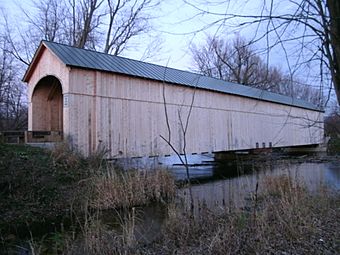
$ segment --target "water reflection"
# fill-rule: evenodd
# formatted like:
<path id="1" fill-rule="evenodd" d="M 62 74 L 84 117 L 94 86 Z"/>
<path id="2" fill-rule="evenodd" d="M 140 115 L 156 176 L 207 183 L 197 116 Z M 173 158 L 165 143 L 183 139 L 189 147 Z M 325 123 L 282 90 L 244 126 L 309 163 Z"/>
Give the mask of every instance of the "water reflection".
<path id="1" fill-rule="evenodd" d="M 233 160 L 226 160 L 214 161 L 212 155 L 198 155 L 190 157 L 190 174 L 193 185 L 189 188 L 183 188 L 178 190 L 179 202 L 183 202 L 184 207 L 193 203 L 196 210 L 203 204 L 212 209 L 217 207 L 234 205 L 238 207 L 243 207 L 247 204 L 247 199 L 255 190 L 256 184 L 259 183 L 259 193 L 263 188 L 263 181 L 266 177 L 286 175 L 295 180 L 305 183 L 308 188 L 313 191 L 317 191 L 320 183 L 328 186 L 340 191 L 340 166 L 339 162 L 312 162 L 310 158 L 296 159 L 291 158 L 285 159 L 272 157 L 258 158 L 253 157 L 241 158 L 237 158 Z M 146 207 L 135 208 L 135 213 L 131 217 L 131 210 L 124 212 L 112 210 L 101 211 L 98 217 L 100 221 L 119 232 L 123 232 L 125 226 L 130 226 L 135 238 L 138 242 L 149 243 L 153 241 L 158 237 L 167 216 L 167 212 L 165 207 L 158 204 L 154 204 Z M 180 165 L 180 161 L 175 157 L 168 157 L 159 159 L 152 159 L 152 165 L 155 169 L 161 166 L 168 169 L 178 181 L 186 179 L 186 172 L 184 167 Z M 52 222 L 40 223 L 36 230 L 31 224 L 30 229 L 34 236 L 43 236 L 50 232 L 57 231 L 59 223 Z M 144 161 L 133 161 L 135 168 L 151 167 L 147 159 Z M 63 228 L 69 226 L 73 225 L 62 219 Z M 123 163 L 131 166 L 131 161 Z M 133 225 L 126 224 L 133 220 Z M 26 236 L 28 231 L 22 231 Z"/>
<path id="2" fill-rule="evenodd" d="M 339 164 L 333 163 L 317 163 L 309 162 L 301 163 L 301 160 L 291 160 L 242 161 L 225 162 L 210 166 L 197 168 L 193 167 L 190 170 L 190 175 L 194 180 L 191 189 L 192 197 L 189 196 L 190 193 L 188 188 L 179 190 L 179 196 L 187 203 L 191 203 L 191 198 L 197 208 L 203 203 L 210 208 L 218 206 L 223 206 L 232 203 L 237 207 L 241 207 L 245 206 L 246 202 L 245 198 L 249 197 L 255 190 L 257 182 L 259 185 L 259 191 L 263 190 L 264 186 L 263 180 L 267 177 L 286 175 L 293 179 L 305 184 L 308 189 L 312 191 L 317 191 L 321 184 L 335 189 L 340 191 L 340 168 Z M 178 179 L 183 178 L 183 171 L 177 167 L 171 170 Z"/>
<path id="3" fill-rule="evenodd" d="M 192 186 L 191 191 L 195 201 L 201 203 L 203 202 L 209 206 L 221 205 L 234 201 L 236 205 L 242 206 L 245 202 L 245 198 L 255 190 L 256 183 L 259 183 L 259 190 L 263 189 L 262 181 L 268 176 L 275 176 L 286 175 L 305 184 L 311 190 L 315 190 L 321 183 L 340 191 L 340 165 L 336 162 L 323 162 L 314 157 L 315 155 L 311 157 L 304 155 L 295 156 L 272 153 L 274 154 L 262 156 L 246 155 L 240 155 L 228 160 L 215 160 L 213 154 L 195 155 L 189 155 L 188 158 L 190 166 L 189 170 Z M 175 155 L 170 157 L 148 158 L 129 159 L 129 161 L 121 161 L 122 165 L 127 168 L 147 169 L 150 168 L 166 168 L 171 172 L 177 181 L 182 181 L 187 178 L 186 171 L 181 162 Z M 189 200 L 189 193 L 188 189 L 180 189 L 178 192 L 180 197 L 185 200 Z"/>

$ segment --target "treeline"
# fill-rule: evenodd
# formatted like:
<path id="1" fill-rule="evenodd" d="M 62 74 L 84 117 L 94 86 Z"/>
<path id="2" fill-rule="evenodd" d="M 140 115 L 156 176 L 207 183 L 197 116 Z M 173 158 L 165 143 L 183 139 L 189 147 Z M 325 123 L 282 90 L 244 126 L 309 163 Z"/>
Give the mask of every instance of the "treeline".
<path id="1" fill-rule="evenodd" d="M 33 0 L 31 8 L 20 7 L 20 20 L 15 22 L 15 15 L 8 15 L 7 10 L 2 10 L 2 17 L 0 23 L 0 130 L 8 130 L 25 129 L 27 125 L 27 104 L 26 85 L 21 82 L 24 72 L 29 64 L 41 40 L 47 40 L 115 55 L 125 54 L 128 50 L 139 52 L 141 61 L 158 55 L 162 44 L 162 37 L 155 27 L 161 8 L 160 0 Z M 287 74 L 261 57 L 254 45 L 241 37 L 237 37 L 233 40 L 227 40 L 225 36 L 208 37 L 205 43 L 191 46 L 194 70 L 206 75 L 274 92 L 309 101 L 316 105 L 323 105 L 322 89 L 316 88 L 304 83 L 291 73 Z"/>
<path id="2" fill-rule="evenodd" d="M 0 131 L 5 130 L 18 130 L 27 128 L 27 114 L 26 91 L 25 85 L 21 82 L 20 78 L 22 73 L 20 64 L 18 64 L 14 57 L 10 52 L 8 42 L 2 37 L 0 37 L 1 50 L 0 51 Z"/>
<path id="3" fill-rule="evenodd" d="M 205 42 L 200 45 L 192 45 L 191 50 L 195 70 L 205 75 L 228 81 L 253 87 L 281 94 L 311 102 L 317 106 L 322 106 L 323 102 L 322 90 L 319 88 L 314 88 L 309 84 L 305 84 L 299 80 L 296 76 L 281 71 L 279 67 L 270 64 L 262 59 L 252 42 L 248 41 L 244 38 L 238 36 L 232 40 L 227 40 L 222 37 L 214 36 L 215 37 L 208 36 Z"/>
<path id="4" fill-rule="evenodd" d="M 0 36 L 0 130 L 14 130 L 27 128 L 27 108 L 26 88 L 21 79 L 34 54 L 41 40 L 53 41 L 77 47 L 100 51 L 111 54 L 118 55 L 127 50 L 141 47 L 145 50 L 140 57 L 143 61 L 156 53 L 161 44 L 160 39 L 154 32 L 152 21 L 159 5 L 158 0 L 67 0 L 38 0 L 32 2 L 32 8 L 20 7 L 20 22 L 15 21 L 13 16 L 9 16 L 6 10 L 0 10 L 2 14 Z"/>

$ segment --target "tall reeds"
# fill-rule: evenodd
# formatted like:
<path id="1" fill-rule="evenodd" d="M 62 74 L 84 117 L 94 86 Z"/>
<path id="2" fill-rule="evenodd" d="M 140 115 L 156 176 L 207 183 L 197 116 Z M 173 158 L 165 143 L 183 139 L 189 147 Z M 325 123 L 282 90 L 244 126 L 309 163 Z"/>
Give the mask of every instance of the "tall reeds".
<path id="1" fill-rule="evenodd" d="M 93 198 L 91 202 L 91 207 L 100 209 L 117 208 L 129 208 L 138 205 L 144 205 L 153 202 L 164 202 L 174 197 L 176 190 L 174 180 L 168 172 L 163 170 L 143 171 L 132 170 L 130 171 L 122 171 L 111 169 L 104 174 L 99 176 L 93 180 Z"/>
<path id="2" fill-rule="evenodd" d="M 247 206 L 243 208 L 231 207 L 219 207 L 218 211 L 206 207 L 202 207 L 199 214 L 193 216 L 188 213 L 182 213 L 180 208 L 176 206 L 168 206 L 168 220 L 162 236 L 159 242 L 154 244 L 152 251 L 156 253 L 197 254 L 338 254 L 340 249 L 339 242 L 340 222 L 336 219 L 340 218 L 340 198 L 339 193 L 325 189 L 321 186 L 317 193 L 310 193 L 303 183 L 297 182 L 287 176 L 278 176 L 274 177 L 267 177 L 257 185 L 263 186 L 261 191 L 254 195 Z"/>

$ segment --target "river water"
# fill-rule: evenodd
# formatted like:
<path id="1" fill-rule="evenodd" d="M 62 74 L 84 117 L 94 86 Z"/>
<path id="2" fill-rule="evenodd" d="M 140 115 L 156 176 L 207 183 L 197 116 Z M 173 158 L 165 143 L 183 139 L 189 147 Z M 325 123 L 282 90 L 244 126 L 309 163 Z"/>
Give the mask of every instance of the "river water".
<path id="1" fill-rule="evenodd" d="M 186 188 L 179 189 L 178 194 L 180 198 L 188 202 L 194 200 L 195 204 L 204 202 L 210 208 L 233 201 L 236 206 L 243 206 L 247 197 L 254 192 L 257 184 L 260 191 L 264 188 L 262 181 L 269 177 L 285 175 L 303 184 L 312 191 L 316 190 L 321 184 L 336 190 L 340 190 L 340 159 L 335 157 L 331 158 L 324 155 L 289 155 L 280 153 L 263 154 L 261 155 L 235 155 L 231 157 L 216 160 L 213 154 L 193 155 L 188 155 L 189 175 L 192 184 L 190 190 Z M 172 156 L 153 159 L 145 158 L 123 161 L 122 164 L 127 168 L 134 168 L 138 169 L 149 168 L 165 168 L 173 175 L 176 180 L 180 182 L 187 179 L 187 174 L 184 166 L 177 156 Z"/>
<path id="2" fill-rule="evenodd" d="M 193 207 L 195 212 L 198 212 L 202 204 L 212 210 L 227 206 L 231 206 L 242 207 L 246 206 L 248 199 L 255 191 L 257 184 L 259 193 L 265 188 L 263 180 L 276 176 L 287 176 L 293 180 L 305 185 L 311 192 L 317 192 L 320 185 L 340 191 L 340 159 L 326 157 L 315 155 L 310 156 L 306 155 L 295 156 L 278 154 L 272 154 L 261 156 L 252 155 L 238 156 L 231 159 L 215 160 L 213 154 L 207 154 L 203 155 L 190 155 L 188 159 L 189 166 L 189 174 L 191 181 L 190 188 L 179 188 L 177 202 L 183 206 L 183 210 L 190 211 Z M 138 236 L 150 241 L 157 237 L 161 228 L 160 226 L 166 217 L 165 210 L 160 209 L 158 205 L 153 205 L 148 207 L 139 209 L 139 224 L 136 225 Z M 167 169 L 179 183 L 187 179 L 187 173 L 178 157 L 164 157 L 153 161 L 151 165 L 157 170 L 160 167 Z M 133 167 L 138 169 L 145 168 L 150 168 L 150 159 L 136 159 L 138 160 L 128 162 L 129 167 Z"/>
<path id="3" fill-rule="evenodd" d="M 248 160 L 245 162 L 241 160 L 235 160 L 231 162 L 222 162 L 209 166 L 204 166 L 192 167 L 189 172 L 192 179 L 193 184 L 190 189 L 186 188 L 179 190 L 178 195 L 188 203 L 193 199 L 195 205 L 203 203 L 212 209 L 217 206 L 232 204 L 238 207 L 243 207 L 248 197 L 255 192 L 257 183 L 259 192 L 265 188 L 263 180 L 269 177 L 280 176 L 287 176 L 293 180 L 305 185 L 311 192 L 317 192 L 320 185 L 328 187 L 336 190 L 340 190 L 340 167 L 339 162 L 327 162 L 315 160 L 313 158 L 277 159 L 268 159 L 264 160 Z M 186 177 L 186 173 L 184 169 L 179 167 L 173 167 L 171 170 L 177 178 L 181 179 Z"/>
<path id="4" fill-rule="evenodd" d="M 257 185 L 260 193 L 263 188 L 263 180 L 268 177 L 285 175 L 306 185 L 306 187 L 312 191 L 316 192 L 320 184 L 334 189 L 340 191 L 340 158 L 335 159 L 305 156 L 306 155 L 295 157 L 278 155 L 268 155 L 264 157 L 253 156 L 237 157 L 232 159 L 218 160 L 214 160 L 213 155 L 195 155 L 189 157 L 190 168 L 189 173 L 191 184 L 190 188 L 180 188 L 178 191 L 178 202 L 185 206 L 194 205 L 194 208 L 198 208 L 203 204 L 209 208 L 212 209 L 230 205 L 241 207 L 245 206 L 250 195 L 254 193 Z M 134 232 L 136 240 L 148 243 L 153 241 L 159 235 L 166 216 L 166 211 L 163 205 L 152 205 L 147 207 L 135 208 L 136 220 Z M 168 157 L 159 159 L 151 164 L 156 168 L 167 168 L 177 181 L 181 182 L 187 178 L 187 174 L 185 169 L 177 157 Z M 103 223 L 114 228 L 119 224 L 119 220 L 114 212 L 108 210 L 101 213 L 101 219 Z M 131 163 L 135 168 L 150 167 L 149 163 L 140 160 Z M 44 230 L 44 225 L 39 226 Z"/>

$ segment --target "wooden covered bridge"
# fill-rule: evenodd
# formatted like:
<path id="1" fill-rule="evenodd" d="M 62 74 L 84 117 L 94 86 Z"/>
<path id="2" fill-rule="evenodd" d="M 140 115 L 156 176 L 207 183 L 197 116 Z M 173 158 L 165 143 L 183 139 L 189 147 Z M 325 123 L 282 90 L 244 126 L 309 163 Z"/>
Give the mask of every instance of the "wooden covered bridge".
<path id="1" fill-rule="evenodd" d="M 253 88 L 166 67 L 50 42 L 42 41 L 23 79 L 28 85 L 29 111 L 29 131 L 49 132 L 61 134 L 86 155 L 93 153 L 100 146 L 107 148 L 111 157 L 161 156 L 174 153 L 169 145 L 161 136 L 168 140 L 173 147 L 181 151 L 185 143 L 187 153 L 217 152 L 246 150 L 265 147 L 288 147 L 320 144 L 323 140 L 323 112 L 307 102 Z"/>

